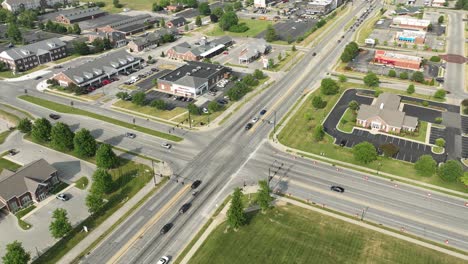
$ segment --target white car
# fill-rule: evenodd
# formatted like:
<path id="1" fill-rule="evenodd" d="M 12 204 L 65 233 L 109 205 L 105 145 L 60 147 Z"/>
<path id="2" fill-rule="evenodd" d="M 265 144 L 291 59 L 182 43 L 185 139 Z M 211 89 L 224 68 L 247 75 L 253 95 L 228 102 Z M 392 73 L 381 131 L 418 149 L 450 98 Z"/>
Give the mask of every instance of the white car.
<path id="1" fill-rule="evenodd" d="M 202 109 L 203 113 L 208 114 L 209 112 L 207 108 L 204 108 Z"/>
<path id="2" fill-rule="evenodd" d="M 253 122 L 251 123 L 255 123 L 260 119 L 258 117 L 254 117 L 251 121 Z"/>
<path id="3" fill-rule="evenodd" d="M 167 143 L 162 143 L 161 146 L 167 149 L 169 149 L 173 146 L 171 144 Z"/>
<path id="4" fill-rule="evenodd" d="M 169 257 L 165 256 L 163 256 L 158 260 L 157 264 L 165 264 L 169 263 Z"/>

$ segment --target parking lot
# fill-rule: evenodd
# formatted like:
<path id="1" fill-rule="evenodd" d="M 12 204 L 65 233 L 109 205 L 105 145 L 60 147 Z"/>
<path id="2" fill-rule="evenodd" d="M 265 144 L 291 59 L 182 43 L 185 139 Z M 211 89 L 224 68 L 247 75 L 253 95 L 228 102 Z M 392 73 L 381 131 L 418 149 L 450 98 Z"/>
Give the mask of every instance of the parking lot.
<path id="1" fill-rule="evenodd" d="M 279 40 L 288 41 L 288 40 L 295 41 L 298 37 L 302 36 L 316 24 L 318 20 L 312 19 L 299 19 L 297 20 L 291 19 L 273 25 L 279 38 Z M 256 38 L 262 38 L 266 35 L 266 31 L 262 31 Z"/>
<path id="2" fill-rule="evenodd" d="M 199 15 L 200 15 L 198 8 L 190 8 L 179 12 L 174 15 L 178 17 L 183 17 L 187 19 L 194 18 Z M 224 5 L 224 3 L 220 2 L 216 2 L 209 5 L 212 12 L 216 7 L 223 7 Z"/>

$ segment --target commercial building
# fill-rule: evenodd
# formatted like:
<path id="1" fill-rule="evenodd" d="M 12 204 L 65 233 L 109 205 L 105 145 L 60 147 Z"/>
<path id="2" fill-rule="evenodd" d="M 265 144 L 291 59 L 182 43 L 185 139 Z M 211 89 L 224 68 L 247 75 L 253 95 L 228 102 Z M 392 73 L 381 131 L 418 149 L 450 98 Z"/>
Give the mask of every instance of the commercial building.
<path id="1" fill-rule="evenodd" d="M 399 110 L 401 100 L 400 96 L 389 93 L 383 93 L 370 105 L 361 105 L 358 111 L 357 118 L 357 125 L 375 130 L 395 133 L 399 133 L 403 130 L 404 131 L 414 132 L 418 125 L 418 119 L 415 117 L 409 116 L 405 113 Z"/>
<path id="2" fill-rule="evenodd" d="M 432 0 L 431 5 L 433 7 L 444 7 L 446 5 L 447 1 L 445 0 Z"/>
<path id="3" fill-rule="evenodd" d="M 106 38 L 109 39 L 113 47 L 116 48 L 121 47 L 127 45 L 128 41 L 125 34 L 117 31 L 113 31 L 115 32 L 89 32 L 85 34 L 88 39 L 89 42 L 93 42 L 96 39 L 100 39 L 102 40 Z"/>
<path id="4" fill-rule="evenodd" d="M 66 87 L 72 84 L 82 87 L 85 87 L 109 78 L 112 76 L 119 74 L 136 67 L 140 65 L 142 60 L 139 58 L 133 56 L 124 50 L 121 50 L 107 53 L 88 62 L 66 70 L 53 76 L 52 78 L 58 81 L 60 85 Z"/>
<path id="5" fill-rule="evenodd" d="M 241 47 L 241 52 L 240 52 L 238 60 L 240 64 L 246 64 L 256 60 L 257 59 L 261 56 L 267 54 L 271 50 L 271 46 L 263 39 L 252 38 L 254 39 L 249 39 L 249 41 Z"/>
<path id="6" fill-rule="evenodd" d="M 413 29 L 418 30 L 427 31 L 428 27 L 431 23 L 429 20 L 410 18 L 412 17 L 399 16 L 394 18 L 393 17 L 392 25 L 393 27 L 407 29 Z"/>
<path id="7" fill-rule="evenodd" d="M 228 78 L 231 71 L 231 68 L 223 67 L 225 66 L 193 61 L 189 61 L 188 63 L 182 66 L 159 78 L 158 79 L 157 89 L 162 92 L 182 96 L 195 98 L 207 91 L 223 78 Z"/>
<path id="8" fill-rule="evenodd" d="M 267 0 L 254 0 L 254 7 L 259 8 L 266 8 L 267 6 Z"/>
<path id="9" fill-rule="evenodd" d="M 415 16 L 421 14 L 423 10 L 423 7 L 413 6 L 401 6 L 391 13 L 395 14 L 399 16 L 406 15 L 411 16 Z"/>
<path id="10" fill-rule="evenodd" d="M 145 36 L 140 36 L 135 38 L 127 44 L 128 49 L 132 51 L 133 52 L 140 52 L 144 50 L 145 48 L 156 47 L 161 44 L 163 40 L 163 36 L 168 34 L 171 35 L 176 35 L 177 31 L 176 30 L 168 29 L 162 29 L 158 30 L 144 35 Z"/>
<path id="11" fill-rule="evenodd" d="M 414 56 L 401 54 L 382 50 L 376 50 L 373 62 L 376 64 L 381 64 L 397 68 L 407 69 L 414 70 L 419 70 L 421 66 L 422 61 L 421 57 Z"/>
<path id="12" fill-rule="evenodd" d="M 90 8 L 83 8 L 85 9 L 80 8 L 60 11 L 59 15 L 56 16 L 55 21 L 61 23 L 67 24 L 71 24 L 83 21 L 97 18 L 105 15 L 106 13 L 98 7 L 94 7 Z"/>
<path id="13" fill-rule="evenodd" d="M 210 58 L 219 54 L 223 52 L 227 47 L 232 46 L 233 42 L 232 38 L 228 36 L 225 36 L 218 39 L 215 39 L 209 42 L 205 36 L 199 41 L 198 45 L 191 45 L 186 42 L 181 43 L 169 49 L 166 53 L 168 58 L 172 59 L 176 59 L 188 61 L 196 61 L 205 58 Z"/>
<path id="14" fill-rule="evenodd" d="M 57 38 L 53 38 L 41 41 L 20 47 L 10 49 L 4 51 L 0 53 L 0 61 L 4 63 L 7 67 L 13 71 L 25 71 L 33 68 L 37 66 L 48 62 L 57 60 L 65 57 L 68 55 L 66 49 L 66 43 Z"/>
<path id="15" fill-rule="evenodd" d="M 44 159 L 40 159 L 25 166 L 14 172 L 4 168 L 0 174 L 0 211 L 13 213 L 35 202 L 39 202 L 45 199 L 49 196 L 49 191 L 59 182 L 58 173 L 56 169 L 47 163 Z"/>
<path id="16" fill-rule="evenodd" d="M 70 5 L 77 2 L 79 2 L 75 0 L 5 0 L 1 3 L 2 7 L 12 12 L 16 12 L 19 11 L 23 9 L 27 10 L 31 9 L 48 8 L 54 7 L 54 5 L 59 4 L 64 5 L 62 6 Z"/>
<path id="17" fill-rule="evenodd" d="M 111 14 L 97 19 L 97 21 L 102 20 L 99 26 L 96 27 L 95 32 L 120 32 L 126 35 L 126 36 L 140 32 L 145 30 L 154 24 L 159 22 L 158 20 L 150 15 L 147 14 L 134 16 L 129 16 L 117 14 Z"/>
<path id="18" fill-rule="evenodd" d="M 416 44 L 420 45 L 425 43 L 426 32 L 420 31 L 404 30 L 401 32 L 396 32 L 394 40 L 401 43 L 407 43 Z"/>

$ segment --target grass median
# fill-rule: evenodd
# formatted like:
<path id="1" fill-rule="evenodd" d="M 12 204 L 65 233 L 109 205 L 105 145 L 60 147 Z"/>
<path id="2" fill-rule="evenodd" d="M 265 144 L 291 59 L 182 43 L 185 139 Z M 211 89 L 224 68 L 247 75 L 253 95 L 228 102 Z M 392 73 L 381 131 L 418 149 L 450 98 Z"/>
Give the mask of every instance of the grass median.
<path id="1" fill-rule="evenodd" d="M 135 130 L 143 133 L 162 138 L 176 142 L 179 142 L 183 140 L 183 138 L 173 135 L 165 133 L 129 123 L 109 117 L 90 112 L 85 110 L 57 103 L 47 100 L 40 98 L 27 95 L 20 95 L 19 98 L 28 102 L 50 109 L 57 112 L 64 113 L 86 116 L 116 125 Z"/>

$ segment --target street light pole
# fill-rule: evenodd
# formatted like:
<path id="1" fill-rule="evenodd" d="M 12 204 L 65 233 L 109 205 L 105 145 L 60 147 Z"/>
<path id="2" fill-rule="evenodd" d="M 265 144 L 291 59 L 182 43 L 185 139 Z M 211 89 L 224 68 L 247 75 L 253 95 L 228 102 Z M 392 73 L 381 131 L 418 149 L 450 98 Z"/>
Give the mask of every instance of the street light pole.
<path id="1" fill-rule="evenodd" d="M 364 209 L 363 210 L 361 216 L 361 221 L 363 221 L 366 213 L 367 213 L 367 212 L 369 208 L 368 206 Z"/>
<path id="2" fill-rule="evenodd" d="M 188 119 L 189 123 L 189 127 L 192 128 L 192 123 L 190 109 L 188 112 L 189 116 L 188 118 L 189 120 Z"/>

